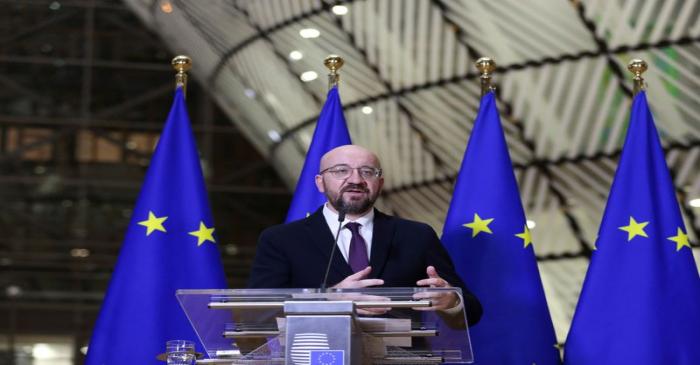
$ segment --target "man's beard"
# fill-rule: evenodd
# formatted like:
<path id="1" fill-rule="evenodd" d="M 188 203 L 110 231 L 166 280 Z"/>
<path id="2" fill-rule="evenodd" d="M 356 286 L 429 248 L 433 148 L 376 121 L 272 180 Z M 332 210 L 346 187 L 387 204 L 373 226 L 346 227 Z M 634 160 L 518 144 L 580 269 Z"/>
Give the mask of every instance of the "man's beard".
<path id="1" fill-rule="evenodd" d="M 368 211 L 374 204 L 377 198 L 377 194 L 371 195 L 366 186 L 355 184 L 348 184 L 341 190 L 337 196 L 333 196 L 330 194 L 328 189 L 326 189 L 326 197 L 331 204 L 338 212 L 342 211 L 348 214 L 357 215 Z M 347 201 L 343 199 L 343 193 L 349 190 L 359 190 L 368 193 L 366 197 L 360 200 L 353 200 Z"/>

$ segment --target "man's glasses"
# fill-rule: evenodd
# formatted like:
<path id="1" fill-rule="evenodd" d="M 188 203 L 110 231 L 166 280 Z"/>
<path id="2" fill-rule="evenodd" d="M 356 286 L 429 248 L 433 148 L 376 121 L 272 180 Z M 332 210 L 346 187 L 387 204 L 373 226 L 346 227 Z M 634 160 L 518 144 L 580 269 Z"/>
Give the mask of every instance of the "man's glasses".
<path id="1" fill-rule="evenodd" d="M 382 169 L 369 166 L 365 166 L 354 168 L 344 164 L 343 164 L 330 167 L 319 172 L 320 175 L 326 173 L 330 174 L 333 178 L 337 179 L 342 180 L 349 178 L 352 174 L 353 170 L 357 170 L 359 174 L 362 178 L 366 180 L 370 180 L 379 178 L 382 174 Z"/>

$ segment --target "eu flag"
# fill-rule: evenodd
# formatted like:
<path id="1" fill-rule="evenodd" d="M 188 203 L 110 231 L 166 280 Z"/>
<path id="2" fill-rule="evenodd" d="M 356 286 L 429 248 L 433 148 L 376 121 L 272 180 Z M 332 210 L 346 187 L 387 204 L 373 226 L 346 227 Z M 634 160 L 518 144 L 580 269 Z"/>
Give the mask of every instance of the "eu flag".
<path id="1" fill-rule="evenodd" d="M 149 167 L 128 228 L 89 346 L 86 365 L 163 364 L 155 358 L 164 351 L 166 340 L 198 340 L 176 298 L 175 291 L 182 288 L 226 288 L 226 281 L 214 232 L 214 227 L 194 138 L 190 127 L 182 90 L 178 88 L 165 126 Z"/>
<path id="2" fill-rule="evenodd" d="M 526 220 L 493 92 L 489 92 L 482 98 L 475 124 L 457 178 L 442 237 L 442 241 L 454 262 L 458 273 L 483 305 L 484 313 L 479 323 L 469 330 L 476 364 L 490 365 L 511 364 L 559 364 L 560 360 L 553 327 L 545 298 L 533 249 L 531 235 L 526 225 Z"/>
<path id="3" fill-rule="evenodd" d="M 351 144 L 350 136 L 343 113 L 343 109 L 336 85 L 330 89 L 318 120 L 306 158 L 292 200 L 286 219 L 287 222 L 305 218 L 309 214 L 317 210 L 326 200 L 325 196 L 319 192 L 315 184 L 315 177 L 319 171 L 321 157 L 327 152 L 338 146 Z"/>
<path id="4" fill-rule="evenodd" d="M 674 187 L 644 91 L 639 92 L 634 99 L 627 135 L 599 231 L 596 247 L 591 259 L 565 348 L 565 365 L 587 364 L 638 364 L 657 365 L 666 364 L 683 365 L 700 364 L 700 280 L 675 194 Z"/>
<path id="5" fill-rule="evenodd" d="M 344 351 L 340 350 L 311 350 L 310 353 L 310 365 L 344 365 Z"/>

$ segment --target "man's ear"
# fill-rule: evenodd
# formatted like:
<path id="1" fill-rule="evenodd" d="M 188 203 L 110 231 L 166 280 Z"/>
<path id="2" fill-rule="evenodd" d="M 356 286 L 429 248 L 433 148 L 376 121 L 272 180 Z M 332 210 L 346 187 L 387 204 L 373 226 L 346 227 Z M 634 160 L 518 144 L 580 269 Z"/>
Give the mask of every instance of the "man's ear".
<path id="1" fill-rule="evenodd" d="M 325 193 L 325 187 L 324 189 L 323 179 L 322 175 L 316 175 L 315 178 L 315 183 L 317 188 L 320 193 Z"/>

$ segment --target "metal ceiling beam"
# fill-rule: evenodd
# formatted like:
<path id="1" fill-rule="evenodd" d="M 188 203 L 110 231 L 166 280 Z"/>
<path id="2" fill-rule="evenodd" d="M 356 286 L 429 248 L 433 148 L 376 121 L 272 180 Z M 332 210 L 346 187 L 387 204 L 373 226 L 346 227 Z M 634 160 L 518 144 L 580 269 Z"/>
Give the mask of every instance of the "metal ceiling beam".
<path id="1" fill-rule="evenodd" d="M 63 187 L 85 187 L 103 189 L 113 189 L 140 190 L 142 183 L 142 179 L 132 180 L 120 179 L 122 180 L 110 179 L 80 178 L 64 177 L 60 177 L 59 184 Z M 267 187 L 242 185 L 222 184 L 207 184 L 207 191 L 210 193 L 218 193 L 250 195 L 290 196 L 289 191 L 284 187 Z M 44 176 L 10 175 L 4 173 L 0 178 L 0 185 L 13 185 L 30 186 L 42 184 L 47 177 Z"/>
<path id="2" fill-rule="evenodd" d="M 372 71 L 380 83 L 390 92 L 393 90 L 391 84 L 381 73 L 378 66 L 370 61 L 366 50 L 358 45 L 354 35 L 343 28 L 342 22 L 339 17 L 334 17 L 334 23 L 339 31 L 343 33 L 348 39 L 351 46 L 355 50 L 361 55 L 364 62 Z M 423 140 L 428 140 L 427 136 L 415 125 L 415 117 L 407 107 L 403 104 L 399 98 L 396 98 L 395 100 L 400 113 L 403 113 L 408 119 L 409 128 Z M 425 144 L 424 147 L 436 163 L 438 169 L 441 170 L 445 167 L 445 162 L 436 151 L 433 150 L 429 144 Z M 270 149 L 271 152 L 277 145 L 273 145 Z"/>
<path id="3" fill-rule="evenodd" d="M 619 157 L 621 153 L 621 148 L 609 153 L 602 152 L 591 155 L 581 155 L 573 157 L 562 157 L 554 160 L 548 159 L 536 159 L 524 164 L 514 163 L 513 168 L 517 170 L 536 168 L 541 165 L 550 166 L 558 166 L 566 164 L 576 164 L 585 161 L 595 162 L 604 159 L 614 159 Z M 417 184 L 411 184 L 384 191 L 392 193 L 419 188 L 423 186 L 444 182 L 448 182 L 453 183 L 456 177 L 456 173 L 443 178 L 430 180 Z M 668 154 L 672 151 L 687 151 L 696 148 L 700 148 L 700 140 L 687 143 L 675 142 L 663 147 L 664 154 Z"/>
<path id="4" fill-rule="evenodd" d="M 614 159 L 619 157 L 621 153 L 621 148 L 611 153 L 600 153 L 590 156 L 564 157 L 556 160 L 536 159 L 525 164 L 514 164 L 514 169 L 516 170 L 536 168 L 551 181 L 555 180 L 548 167 L 569 164 L 575 164 L 584 161 L 589 161 L 593 162 L 604 159 Z M 385 191 L 384 194 L 392 194 L 421 188 L 422 187 L 447 182 L 453 184 L 456 178 L 456 173 L 443 178 L 425 181 L 418 184 L 412 184 L 391 189 Z M 665 156 L 672 151 L 687 151 L 691 149 L 700 148 L 700 140 L 687 143 L 676 142 L 663 147 Z M 564 214 L 569 221 L 570 227 L 576 235 L 580 235 L 583 244 L 581 253 L 589 257 L 590 252 L 590 248 L 583 237 L 580 227 L 573 216 L 569 217 L 568 211 L 564 209 Z M 689 225 L 687 229 L 692 230 L 696 237 L 700 236 L 700 228 L 695 224 L 696 220 L 695 212 L 682 201 L 680 207 L 689 219 Z M 552 192 L 559 201 L 561 207 L 565 209 L 567 205 L 564 194 L 553 188 L 551 182 L 549 185 Z M 675 187 L 677 193 L 683 197 L 684 193 L 679 187 Z M 693 247 L 700 247 L 700 242 L 692 243 Z"/>
<path id="5" fill-rule="evenodd" d="M 274 51 L 274 55 L 285 64 L 287 71 L 293 75 L 293 79 L 298 81 L 301 89 L 312 98 L 319 108 L 323 101 L 309 89 L 297 76 L 293 71 L 286 57 L 277 50 L 272 41 L 263 31 L 259 26 L 253 22 L 245 9 L 240 8 L 237 4 L 233 3 L 232 6 L 235 10 L 245 15 L 249 26 L 255 29 L 261 35 L 259 39 L 262 39 L 269 43 Z M 230 59 L 236 53 L 230 52 L 224 52 L 211 75 L 207 78 L 210 84 L 215 84 L 216 77 L 221 69 Z M 210 36 L 199 27 L 199 22 L 195 19 L 185 10 L 184 14 L 188 19 L 193 27 L 198 30 L 201 36 L 212 41 Z M 274 122 L 281 131 L 284 124 L 277 117 L 277 113 L 263 100 L 262 105 L 269 111 L 271 116 L 275 118 Z M 296 149 L 301 155 L 305 154 L 305 150 L 298 140 L 295 144 Z M 179 7 L 184 8 L 186 7 L 184 2 L 178 0 L 174 0 Z M 153 3 L 151 9 L 152 15 L 158 10 Z"/>
<path id="6" fill-rule="evenodd" d="M 173 82 L 171 81 L 164 84 L 145 91 L 139 95 L 137 95 L 130 97 L 120 104 L 117 104 L 101 110 L 96 111 L 93 113 L 96 118 L 109 118 L 118 115 L 142 105 L 148 102 L 168 94 L 174 94 L 175 87 Z"/>
<path id="7" fill-rule="evenodd" d="M 536 164 L 536 168 L 547 180 L 547 187 L 550 192 L 555 198 L 567 223 L 579 245 L 580 253 L 587 258 L 591 258 L 593 244 L 589 242 L 584 236 L 581 226 L 578 221 L 569 209 L 569 204 L 564 193 L 554 185 L 555 177 L 547 164 Z M 512 123 L 516 126 L 520 140 L 523 142 L 534 157 L 536 149 L 534 142 L 526 137 L 523 122 Z M 516 120 L 512 113 L 512 105 L 499 96 L 497 98 L 504 106 L 502 113 L 506 115 L 506 119 Z"/>
<path id="8" fill-rule="evenodd" d="M 88 0 L 60 0 L 60 7 L 71 8 L 90 8 L 92 7 L 107 10 L 128 10 L 122 3 L 111 0 L 98 0 L 94 1 Z M 52 0 L 21 0 L 22 5 L 40 6 L 47 7 L 55 1 Z M 18 5 L 18 0 L 0 0 L 0 4 Z"/>
<path id="9" fill-rule="evenodd" d="M 579 18 L 585 27 L 589 32 L 591 37 L 598 47 L 598 51 L 602 57 L 603 55 L 607 62 L 608 68 L 617 79 L 619 87 L 626 96 L 631 99 L 633 95 L 632 89 L 628 85 L 629 81 L 629 77 L 626 77 L 626 73 L 612 57 L 613 53 L 611 52 L 606 40 L 598 36 L 597 33 L 596 25 L 593 20 L 586 18 L 585 13 L 585 7 L 582 2 L 570 2 L 576 8 Z"/>
<path id="10" fill-rule="evenodd" d="M 302 13 L 284 21 L 271 27 L 265 28 L 256 27 L 256 34 L 245 39 L 224 52 L 209 78 L 210 82 L 216 79 L 226 64 L 237 54 L 260 39 L 267 38 L 272 34 L 289 26 L 294 25 L 302 21 L 312 17 L 329 11 L 334 5 L 341 4 L 346 4 L 354 2 L 354 0 L 348 1 L 340 1 L 328 2 L 322 1 L 320 6 L 310 11 Z M 234 6 L 238 11 L 239 7 L 234 5 Z"/>
<path id="11" fill-rule="evenodd" d="M 449 78 L 442 79 L 388 92 L 387 93 L 370 96 L 352 103 L 344 105 L 344 110 L 348 110 L 361 107 L 374 102 L 394 98 L 427 90 L 431 88 L 460 83 L 466 81 L 472 81 L 478 79 L 479 75 L 476 73 L 468 71 L 467 73 Z M 533 60 L 501 66 L 498 69 L 498 75 L 504 75 L 510 72 L 533 68 L 534 69 L 582 59 L 593 58 L 601 56 L 600 52 L 595 52 L 586 51 L 578 53 L 566 54 L 555 57 L 546 57 L 539 60 Z M 685 37 L 674 40 L 667 40 L 651 43 L 642 43 L 632 46 L 623 46 L 615 48 L 609 51 L 612 54 L 624 54 L 633 51 L 641 51 L 696 43 L 700 43 L 700 36 L 696 37 Z M 280 144 L 301 130 L 317 121 L 319 115 L 315 115 L 302 121 L 291 128 L 286 130 L 281 136 L 280 140 L 274 143 L 270 147 L 270 151 L 276 150 Z"/>
<path id="12" fill-rule="evenodd" d="M 84 67 L 89 64 L 85 59 L 79 58 L 69 58 L 34 56 L 12 55 L 0 55 L 0 63 L 11 64 L 26 64 L 45 65 L 59 67 Z M 156 71 L 172 71 L 171 65 L 165 65 L 161 63 L 135 62 L 103 60 L 96 59 L 89 63 L 91 67 L 100 68 L 131 70 Z"/>
<path id="13" fill-rule="evenodd" d="M 0 46 L 6 46 L 12 43 L 20 40 L 26 37 L 34 35 L 43 31 L 47 28 L 70 18 L 80 13 L 79 11 L 66 11 L 68 12 L 63 12 L 38 23 L 32 25 L 26 29 L 19 30 L 15 33 L 0 40 Z M 17 5 L 17 1 L 9 1 L 16 5 Z"/>
<path id="14" fill-rule="evenodd" d="M 90 130 L 94 127 L 104 131 L 141 132 L 158 133 L 163 130 L 164 122 L 150 121 L 140 121 L 118 120 L 99 118 L 91 118 L 87 126 L 85 126 L 81 118 L 59 118 L 39 116 L 24 116 L 4 115 L 0 114 L 0 126 L 11 127 L 44 128 L 52 128 L 75 127 L 81 130 Z M 197 124 L 192 125 L 193 132 L 198 133 L 233 134 L 240 134 L 240 132 L 235 126 L 221 125 L 212 125 L 208 126 Z"/>
<path id="15" fill-rule="evenodd" d="M 588 242 L 584 236 L 581 226 L 576 218 L 569 210 L 569 206 L 565 194 L 556 187 L 554 183 L 555 178 L 548 166 L 544 164 L 537 164 L 535 168 L 545 177 L 548 191 L 553 195 L 562 211 L 564 218 L 579 246 L 579 254 L 588 258 L 592 255 L 592 244 Z M 505 115 L 504 120 L 509 121 L 515 126 L 519 139 L 527 148 L 531 156 L 535 156 L 536 149 L 534 141 L 528 138 L 525 133 L 522 121 L 515 123 L 516 118 L 512 113 L 513 109 L 510 103 L 505 100 L 499 93 L 496 93 L 497 99 L 504 107 L 501 113 Z M 481 57 L 473 46 L 466 41 L 467 37 L 464 29 L 447 17 L 447 8 L 441 0 L 434 0 L 432 3 L 438 7 L 443 18 L 457 29 L 458 36 L 457 37 L 458 42 L 466 48 L 467 52 L 472 59 L 477 59 Z"/>
<path id="16" fill-rule="evenodd" d="M 19 83 L 4 75 L 0 75 L 0 83 L 6 87 L 24 96 L 28 99 L 36 102 L 40 104 L 49 104 L 49 98 L 43 96 L 25 87 Z"/>

